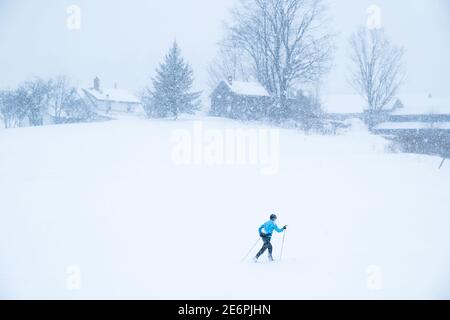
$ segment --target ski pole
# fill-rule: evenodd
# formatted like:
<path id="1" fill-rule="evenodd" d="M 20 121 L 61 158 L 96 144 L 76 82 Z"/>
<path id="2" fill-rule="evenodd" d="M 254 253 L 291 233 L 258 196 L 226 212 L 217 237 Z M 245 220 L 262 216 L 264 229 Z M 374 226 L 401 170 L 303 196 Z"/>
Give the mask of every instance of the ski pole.
<path id="1" fill-rule="evenodd" d="M 446 158 L 444 157 L 442 160 L 442 161 L 439 167 L 439 171 L 441 169 L 445 162 Z"/>
<path id="2" fill-rule="evenodd" d="M 243 261 L 247 258 L 256 246 L 260 240 L 260 238 L 258 238 L 258 240 L 256 242 L 248 252 L 244 258 L 241 260 Z"/>
<path id="3" fill-rule="evenodd" d="M 282 260 L 283 248 L 284 248 L 285 238 L 287 230 L 288 229 L 286 229 L 283 234 L 282 246 L 281 248 L 280 257 L 280 261 Z"/>

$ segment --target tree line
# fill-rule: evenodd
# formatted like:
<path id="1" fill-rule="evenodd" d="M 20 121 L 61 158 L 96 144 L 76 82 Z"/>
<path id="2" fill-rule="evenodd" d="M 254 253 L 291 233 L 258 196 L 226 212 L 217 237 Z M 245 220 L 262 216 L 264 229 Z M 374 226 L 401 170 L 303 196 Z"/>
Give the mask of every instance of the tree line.
<path id="1" fill-rule="evenodd" d="M 51 117 L 54 123 L 80 122 L 88 120 L 91 116 L 92 112 L 88 106 L 79 95 L 76 88 L 66 76 L 60 76 L 46 80 L 39 78 L 21 83 L 16 89 L 0 91 L 0 112 L 2 116 L 5 128 L 9 128 L 18 126 L 27 118 L 29 126 L 39 126 L 44 124 L 44 119 L 47 115 Z"/>
<path id="2" fill-rule="evenodd" d="M 320 115 L 320 97 L 318 91 L 324 77 L 332 67 L 333 55 L 336 48 L 327 7 L 323 0 L 241 0 L 231 11 L 231 20 L 225 27 L 225 34 L 219 45 L 218 55 L 208 69 L 211 87 L 215 87 L 221 80 L 231 78 L 238 80 L 259 82 L 275 101 L 264 114 L 271 120 L 282 121 L 304 117 L 306 111 L 310 114 Z M 365 100 L 370 113 L 375 116 L 395 98 L 404 78 L 403 58 L 404 50 L 391 42 L 382 28 L 365 28 L 356 30 L 349 40 L 351 66 L 348 71 L 348 82 Z M 44 112 L 49 110 L 56 123 L 88 119 L 91 113 L 67 78 L 63 76 L 46 81 L 39 79 L 22 83 L 16 90 L 0 92 L 0 109 L 6 127 L 14 126 L 27 117 L 31 125 L 42 125 Z M 141 91 L 141 100 L 148 117 L 172 117 L 177 120 L 179 113 L 195 113 L 200 107 L 200 93 L 193 90 L 194 75 L 192 67 L 183 58 L 179 47 L 175 41 L 163 61 L 158 67 L 150 85 Z M 305 90 L 314 91 L 315 95 L 304 95 Z"/>

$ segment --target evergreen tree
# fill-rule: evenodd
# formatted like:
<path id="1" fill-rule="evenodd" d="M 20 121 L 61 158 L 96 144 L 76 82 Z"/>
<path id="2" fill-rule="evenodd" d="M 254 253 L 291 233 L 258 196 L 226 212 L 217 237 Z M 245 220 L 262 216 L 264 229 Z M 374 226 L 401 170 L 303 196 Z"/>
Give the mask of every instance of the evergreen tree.
<path id="1" fill-rule="evenodd" d="M 156 77 L 152 79 L 153 85 L 153 89 L 146 89 L 142 99 L 143 103 L 149 117 L 165 117 L 172 116 L 177 120 L 179 113 L 193 113 L 199 109 L 200 103 L 199 99 L 201 92 L 192 92 L 193 76 L 193 71 L 189 64 L 185 62 L 181 55 L 180 49 L 175 41 L 173 45 L 163 62 L 156 71 Z"/>

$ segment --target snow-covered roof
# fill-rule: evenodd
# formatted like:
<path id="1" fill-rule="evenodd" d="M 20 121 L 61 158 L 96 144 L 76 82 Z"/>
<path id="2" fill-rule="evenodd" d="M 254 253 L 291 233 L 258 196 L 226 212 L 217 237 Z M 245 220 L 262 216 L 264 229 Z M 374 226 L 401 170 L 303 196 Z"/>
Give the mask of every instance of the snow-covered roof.
<path id="1" fill-rule="evenodd" d="M 344 94 L 340 95 L 327 95 L 323 97 L 322 102 L 323 108 L 326 113 L 333 114 L 359 114 L 363 113 L 366 108 L 367 104 L 362 97 L 358 95 L 348 94 Z"/>
<path id="2" fill-rule="evenodd" d="M 402 94 L 398 96 L 398 99 L 401 103 L 402 107 L 396 109 L 391 113 L 394 115 L 412 115 L 435 114 L 450 114 L 450 98 L 437 98 L 429 94 Z"/>
<path id="3" fill-rule="evenodd" d="M 254 96 L 259 96 L 270 97 L 269 93 L 267 91 L 260 83 L 256 82 L 251 82 L 235 81 L 233 80 L 231 86 L 228 81 L 224 81 L 226 84 L 231 90 L 233 92 L 239 95 Z"/>
<path id="4" fill-rule="evenodd" d="M 101 88 L 100 90 L 96 90 L 92 88 L 88 89 L 83 89 L 87 92 L 93 96 L 98 100 L 107 101 L 112 101 L 128 103 L 142 103 L 138 97 L 126 90 L 121 89 L 109 88 Z"/>
<path id="5" fill-rule="evenodd" d="M 435 114 L 450 114 L 450 98 L 436 98 L 429 94 L 400 94 L 387 105 L 383 110 L 390 111 L 395 105 L 397 108 L 390 113 L 393 115 L 412 115 Z M 328 95 L 323 97 L 323 106 L 326 113 L 335 114 L 354 114 L 363 113 L 367 108 L 367 103 L 360 95 L 346 94 L 341 95 Z M 402 107 L 398 108 L 398 100 L 400 101 Z"/>
<path id="6" fill-rule="evenodd" d="M 377 125 L 374 129 L 381 130 L 410 130 L 429 129 L 433 129 L 450 130 L 450 122 L 435 122 L 431 123 L 423 122 L 385 122 Z"/>

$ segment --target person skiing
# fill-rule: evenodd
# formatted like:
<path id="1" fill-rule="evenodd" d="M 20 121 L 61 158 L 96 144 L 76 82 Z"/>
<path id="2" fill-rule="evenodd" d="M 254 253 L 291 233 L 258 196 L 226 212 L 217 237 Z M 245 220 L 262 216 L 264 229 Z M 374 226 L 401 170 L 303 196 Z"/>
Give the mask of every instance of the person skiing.
<path id="1" fill-rule="evenodd" d="M 277 225 L 276 223 L 277 217 L 274 213 L 270 216 L 270 220 L 261 225 L 259 229 L 258 230 L 259 234 L 263 241 L 263 246 L 256 256 L 254 257 L 254 261 L 257 262 L 260 256 L 267 250 L 268 250 L 269 255 L 269 259 L 270 261 L 274 261 L 272 254 L 273 246 L 272 248 L 271 240 L 272 234 L 274 230 L 278 232 L 279 233 L 284 232 L 287 228 L 287 226 L 284 226 L 284 227 L 280 229 Z M 262 232 L 263 228 L 265 232 Z"/>

